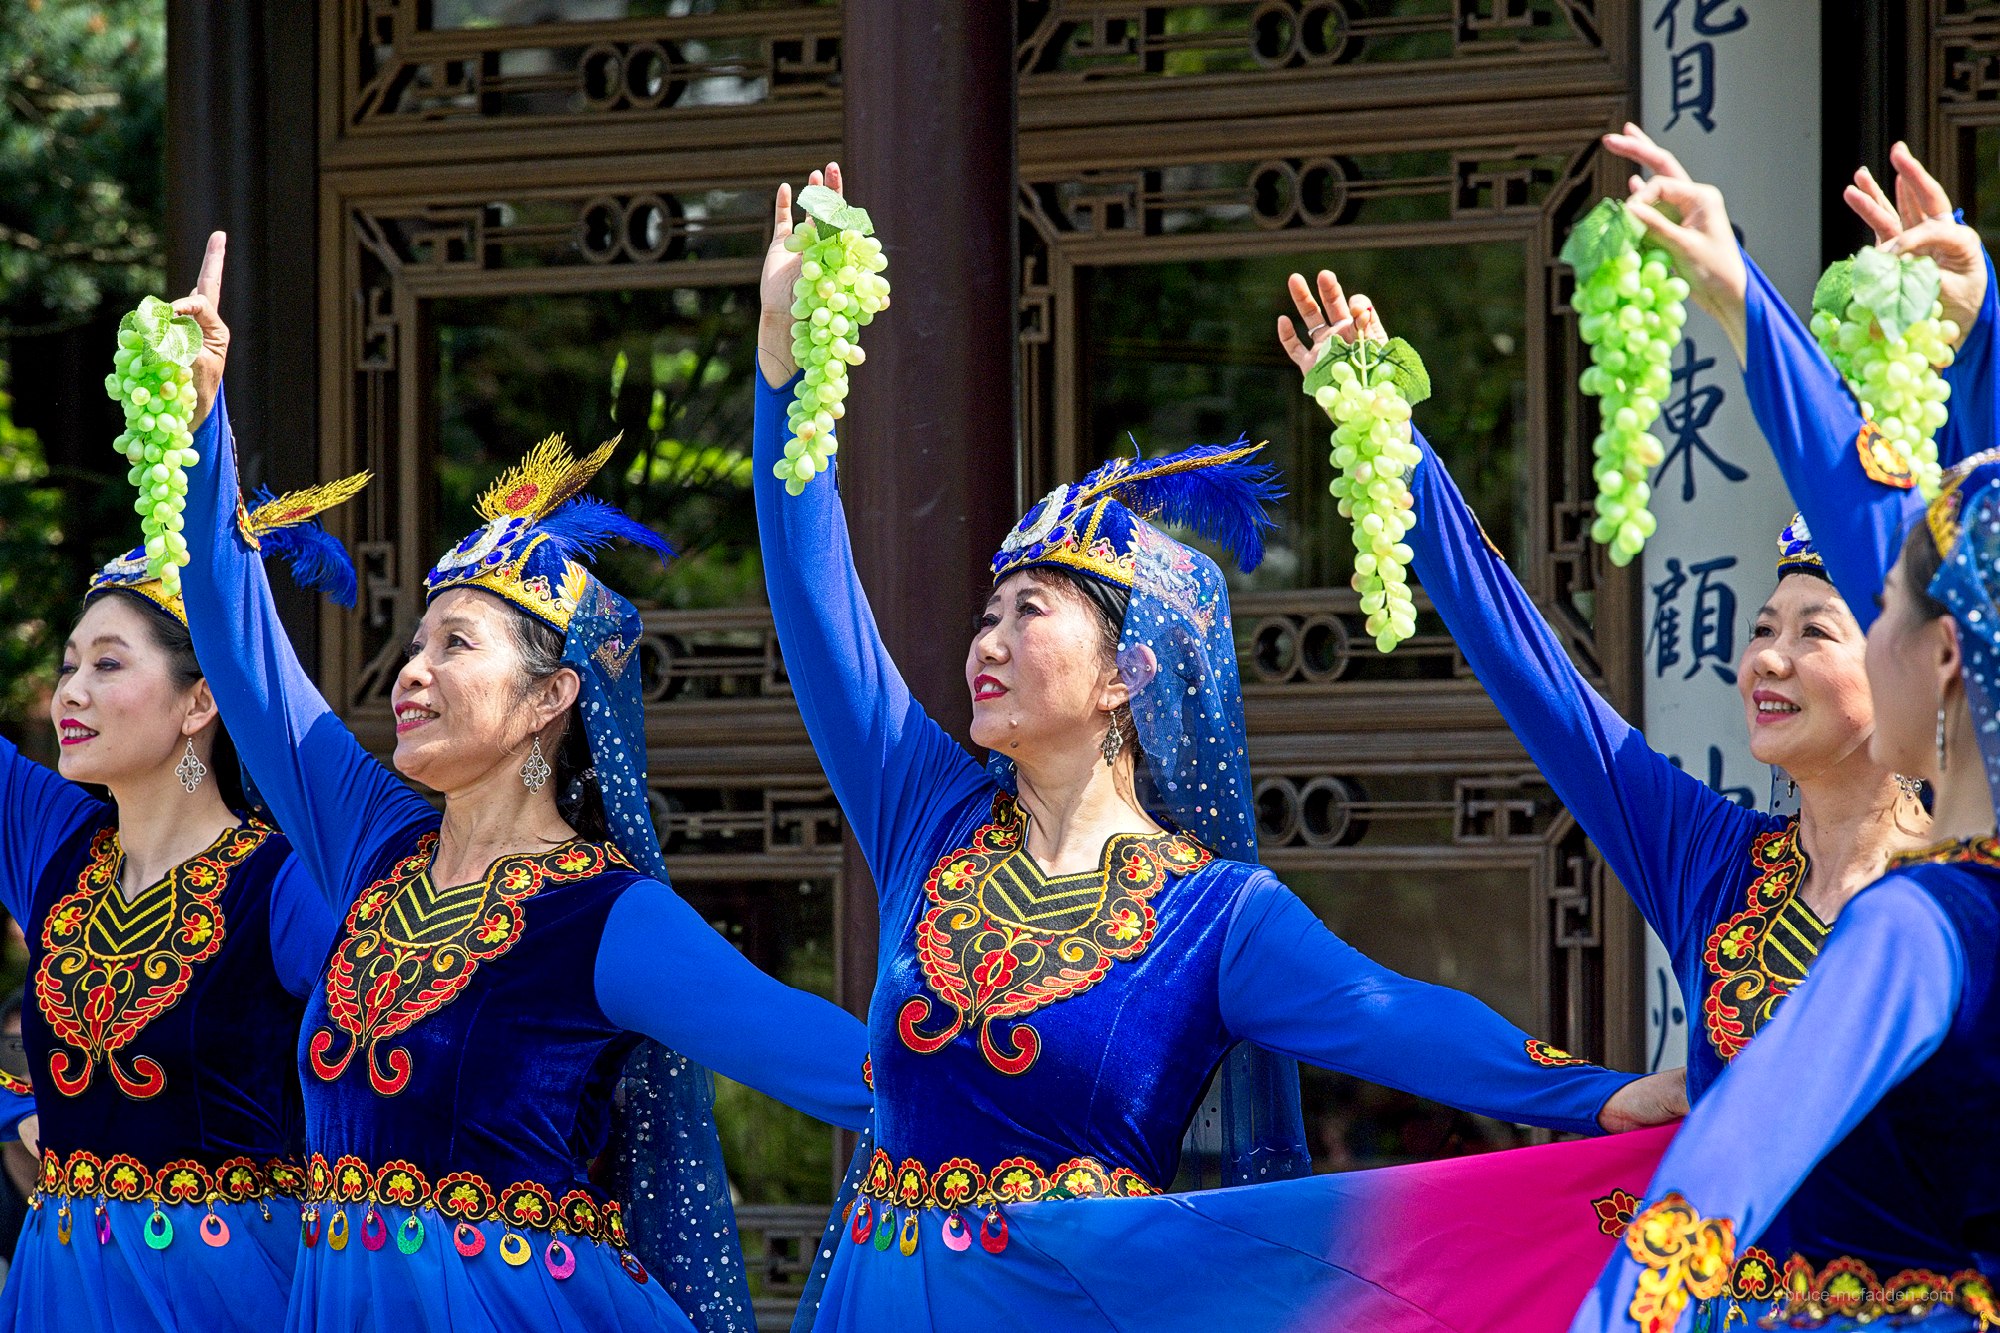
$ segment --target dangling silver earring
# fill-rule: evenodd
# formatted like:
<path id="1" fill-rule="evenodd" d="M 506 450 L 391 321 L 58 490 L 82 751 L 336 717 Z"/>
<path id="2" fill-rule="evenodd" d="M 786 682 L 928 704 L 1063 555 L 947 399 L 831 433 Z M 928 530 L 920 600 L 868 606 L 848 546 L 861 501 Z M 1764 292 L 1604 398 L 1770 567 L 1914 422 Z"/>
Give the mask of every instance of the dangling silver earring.
<path id="1" fill-rule="evenodd" d="M 1944 705 L 1940 703 L 1937 714 L 1936 729 L 1936 761 L 1938 774 L 1942 776 L 1947 770 L 1947 751 L 1946 718 Z"/>
<path id="2" fill-rule="evenodd" d="M 1123 749 L 1125 742 L 1122 729 L 1115 709 L 1111 715 L 1109 728 L 1100 744 L 1100 752 L 1107 766 L 1113 765 Z"/>
<path id="3" fill-rule="evenodd" d="M 1894 781 L 1904 795 L 1912 799 L 1921 799 L 1922 788 L 1923 784 L 1922 779 L 1902 774 L 1894 774 Z"/>
<path id="4" fill-rule="evenodd" d="M 208 768 L 197 755 L 190 736 L 186 744 L 186 751 L 175 771 L 186 792 L 191 794 L 196 790 L 207 774 Z"/>
<path id="5" fill-rule="evenodd" d="M 538 737 L 535 737 L 530 755 L 521 768 L 520 774 L 524 787 L 531 792 L 538 792 L 546 783 L 552 774 L 553 770 L 544 758 Z"/>

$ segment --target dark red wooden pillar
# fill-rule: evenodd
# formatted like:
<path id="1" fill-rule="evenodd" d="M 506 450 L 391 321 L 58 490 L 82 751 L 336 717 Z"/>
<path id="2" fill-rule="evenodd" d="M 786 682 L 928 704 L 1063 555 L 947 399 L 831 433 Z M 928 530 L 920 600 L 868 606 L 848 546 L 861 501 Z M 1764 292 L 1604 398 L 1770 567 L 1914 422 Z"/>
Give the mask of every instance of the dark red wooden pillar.
<path id="1" fill-rule="evenodd" d="M 873 217 L 890 261 L 892 308 L 867 331 L 867 352 L 842 429 L 842 486 L 859 568 L 885 639 L 919 701 L 962 740 L 971 714 L 962 670 L 974 611 L 990 580 L 987 562 L 1017 514 L 1015 487 L 1015 161 L 1014 6 L 1001 0 L 846 0 L 842 49 L 846 189 Z M 865 1007 L 875 973 L 876 913 L 866 866 L 850 839 L 840 914 L 842 999 L 858 1010 Z"/>

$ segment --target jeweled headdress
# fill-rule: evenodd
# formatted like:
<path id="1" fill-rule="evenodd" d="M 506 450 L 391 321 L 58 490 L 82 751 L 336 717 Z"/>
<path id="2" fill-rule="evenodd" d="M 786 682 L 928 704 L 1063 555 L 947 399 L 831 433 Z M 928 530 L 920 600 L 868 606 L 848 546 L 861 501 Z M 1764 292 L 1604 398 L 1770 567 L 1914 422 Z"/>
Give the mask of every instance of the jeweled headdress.
<path id="1" fill-rule="evenodd" d="M 252 495 L 257 507 L 247 509 L 239 497 L 237 517 L 239 531 L 252 549 L 282 558 L 301 587 L 324 592 L 341 606 L 353 606 L 357 591 L 356 573 L 344 546 L 315 520 L 316 516 L 350 499 L 368 483 L 371 475 L 364 472 L 341 480 L 274 496 L 264 487 Z M 185 626 L 187 619 L 181 595 L 147 572 L 147 553 L 142 545 L 104 565 L 91 579 L 85 599 L 113 590 L 131 592 L 147 599 Z"/>
<path id="2" fill-rule="evenodd" d="M 1802 514 L 1795 513 L 1791 521 L 1781 531 L 1777 539 L 1778 555 L 1776 571 L 1779 578 L 1796 573 L 1805 573 L 1824 578 L 1828 578 L 1822 558 L 1813 545 L 1810 532 Z"/>
<path id="3" fill-rule="evenodd" d="M 477 510 L 488 521 L 447 552 L 425 578 L 427 599 L 453 587 L 477 587 L 495 594 L 564 632 L 589 586 L 588 558 L 614 539 L 623 538 L 672 559 L 673 549 L 663 538 L 610 504 L 579 493 L 608 460 L 620 441 L 616 436 L 582 459 L 575 458 L 560 435 L 552 435 L 531 449 L 521 462 L 501 474 L 477 500 Z"/>
<path id="4" fill-rule="evenodd" d="M 1950 610 L 1957 624 L 1964 659 L 1963 672 L 1976 737 L 1991 792 L 2000 794 L 2000 700 L 2000 449 L 1974 454 L 1945 472 L 1938 497 L 1927 507 L 1926 519 L 1941 559 L 1927 591 Z"/>

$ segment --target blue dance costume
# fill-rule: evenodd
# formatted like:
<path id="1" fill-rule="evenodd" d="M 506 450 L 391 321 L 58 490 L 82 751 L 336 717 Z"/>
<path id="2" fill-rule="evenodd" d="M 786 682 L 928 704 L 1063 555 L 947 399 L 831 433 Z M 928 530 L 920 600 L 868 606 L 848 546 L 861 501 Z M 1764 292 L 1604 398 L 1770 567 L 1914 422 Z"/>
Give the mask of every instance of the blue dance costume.
<path id="1" fill-rule="evenodd" d="M 283 1320 L 296 1247 L 292 1225 L 303 1189 L 301 1100 L 291 1058 L 304 1005 L 338 924 L 282 836 L 253 818 L 221 833 L 212 844 L 128 901 L 118 884 L 122 862 L 115 808 L 0 743 L 0 904 L 24 926 L 31 979 L 21 1019 L 36 1100 L 25 1086 L 7 1088 L 9 1137 L 24 1113 L 40 1110 L 41 1176 L 0 1303 L 0 1330 L 266 1330 Z M 304 520 L 352 491 L 336 485 L 229 512 L 229 526 L 351 598 L 352 571 L 337 543 Z M 180 600 L 146 574 L 143 549 L 111 563 L 92 580 L 92 596 L 121 591 L 184 621 Z"/>
<path id="2" fill-rule="evenodd" d="M 219 504 L 235 468 L 220 396 L 187 497 L 192 562 L 183 581 L 192 626 L 223 714 L 235 724 L 249 771 L 344 920 L 299 1034 L 312 1205 L 305 1218 L 289 1327 L 301 1330 L 717 1329 L 750 1327 L 725 1183 L 716 1175 L 665 1272 L 653 1272 L 630 1250 L 621 1206 L 590 1181 L 585 1168 L 604 1148 L 615 1076 L 642 1034 L 826 1120 L 858 1128 L 869 1116 L 862 1025 L 831 1004 L 761 974 L 668 887 L 644 808 L 642 719 L 629 665 L 639 637 L 637 613 L 569 557 L 606 538 L 596 501 L 569 500 L 609 452 L 577 464 L 555 440 L 495 484 L 496 512 L 433 572 L 431 587 L 478 586 L 566 629 L 565 659 L 585 683 L 576 714 L 587 727 L 615 838 L 502 857 L 477 882 L 442 887 L 428 877 L 441 815 L 366 753 L 307 679 L 282 631 L 261 571 L 235 538 Z M 671 1152 L 699 1163 L 713 1146 L 713 1124 L 683 1126 Z M 579 542 L 556 531 L 579 517 L 599 525 Z M 681 1067 L 705 1100 L 706 1073 Z"/>
<path id="3" fill-rule="evenodd" d="M 1690 1117 L 1654 1178 L 1642 1211 L 1573 1326 L 1578 1331 L 1634 1327 L 1666 1333 L 1692 1305 L 1700 1328 L 1751 1318 L 1826 1320 L 1823 1327 L 1857 1328 L 1891 1315 L 1931 1312 L 1923 1327 L 1950 1331 L 2000 1323 L 1993 1283 L 2000 1274 L 2000 1174 L 1989 1146 L 2000 1103 L 2000 841 L 1987 837 L 1897 856 L 1886 874 L 1848 903 L 1807 983 Z M 2000 791 L 2000 731 L 1992 704 L 1999 680 L 2000 468 L 1989 463 L 1951 471 L 1927 518 L 1944 561 L 1929 590 L 1955 617 L 1966 652 L 1964 678 L 1989 785 Z M 1843 591 L 1857 605 L 1863 587 Z"/>
<path id="4" fill-rule="evenodd" d="M 1342 1225 L 1321 1190 L 1325 1177 L 1186 1196 L 1204 1206 L 1122 1209 L 1174 1179 L 1184 1131 L 1211 1073 L 1239 1040 L 1503 1119 L 1592 1134 L 1604 1101 L 1631 1077 L 1598 1069 L 1530 1038 L 1472 997 L 1389 973 L 1338 939 L 1266 869 L 1222 856 L 1174 823 L 1164 833 L 1112 837 L 1097 872 L 1050 878 L 1025 851 L 1026 816 L 1005 783 L 960 748 L 911 696 L 881 641 L 855 572 L 835 480 L 818 477 L 794 498 L 773 475 L 792 387 L 773 389 L 759 377 L 754 482 L 769 598 L 805 723 L 879 889 L 881 961 L 868 1025 L 876 1099 L 875 1152 L 835 1251 L 816 1329 L 946 1328 L 961 1322 L 1074 1329 L 1282 1328 L 1309 1313 L 1281 1284 Z M 1115 465 L 1024 518 L 995 569 L 1031 564 L 1088 525 L 1067 550 L 1135 587 L 1120 664 L 1131 671 L 1135 621 L 1184 613 L 1226 644 L 1226 598 L 1214 564 L 1092 494 Z M 1180 694 L 1136 688 L 1133 707 L 1165 808 L 1189 809 L 1167 786 L 1225 807 L 1247 792 L 1240 743 L 1219 759 L 1192 742 L 1164 756 L 1141 702 Z M 1137 1227 L 1151 1250 L 1210 1255 L 1201 1282 L 1152 1291 L 1140 1316 L 1117 1238 Z M 1191 593 L 1199 576 L 1206 608 L 1130 571 L 1154 560 Z M 1197 695 L 1192 668 L 1169 662 L 1162 634 L 1157 672 Z"/>

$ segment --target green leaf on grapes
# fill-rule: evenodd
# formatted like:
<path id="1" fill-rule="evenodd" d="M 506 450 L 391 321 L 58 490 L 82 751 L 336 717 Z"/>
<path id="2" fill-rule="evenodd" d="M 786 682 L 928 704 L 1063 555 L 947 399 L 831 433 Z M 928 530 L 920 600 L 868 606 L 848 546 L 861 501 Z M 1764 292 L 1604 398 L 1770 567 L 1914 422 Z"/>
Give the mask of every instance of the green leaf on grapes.
<path id="1" fill-rule="evenodd" d="M 825 185 L 807 185 L 798 196 L 799 207 L 810 216 L 826 226 L 863 235 L 873 235 L 874 228 L 866 210 L 846 203 L 842 196 Z"/>
<path id="2" fill-rule="evenodd" d="M 1854 256 L 1854 299 L 1871 312 L 1887 337 L 1900 338 L 1912 325 L 1928 317 L 1941 289 L 1941 278 L 1935 261 L 1925 257 L 1905 257 L 1892 255 L 1870 245 Z"/>
<path id="3" fill-rule="evenodd" d="M 1574 225 L 1560 252 L 1560 260 L 1574 269 L 1578 282 L 1585 282 L 1601 264 L 1632 249 L 1644 232 L 1644 226 L 1629 214 L 1621 200 L 1607 198 L 1600 201 Z"/>
<path id="4" fill-rule="evenodd" d="M 1824 272 L 1815 287 L 1812 302 L 1812 311 L 1827 313 L 1839 318 L 1844 317 L 1844 312 L 1853 299 L 1854 281 L 1853 270 L 1855 262 L 1851 258 L 1837 261 Z"/>
<path id="5" fill-rule="evenodd" d="M 1411 344 L 1399 337 L 1392 339 L 1379 349 L 1378 362 L 1388 367 L 1391 379 L 1409 405 L 1414 406 L 1428 398 L 1432 391 L 1431 382 L 1421 357 Z"/>
<path id="6" fill-rule="evenodd" d="M 1332 370 L 1335 364 L 1348 359 L 1346 352 L 1349 346 L 1336 337 L 1330 339 L 1314 366 L 1305 377 L 1303 390 L 1307 396 L 1314 396 L 1319 389 L 1332 383 Z"/>
<path id="7" fill-rule="evenodd" d="M 140 335 L 143 348 L 155 356 L 181 367 L 192 366 L 202 343 L 199 327 L 191 317 L 174 314 L 171 304 L 156 297 L 148 296 L 126 317 L 125 324 Z"/>

